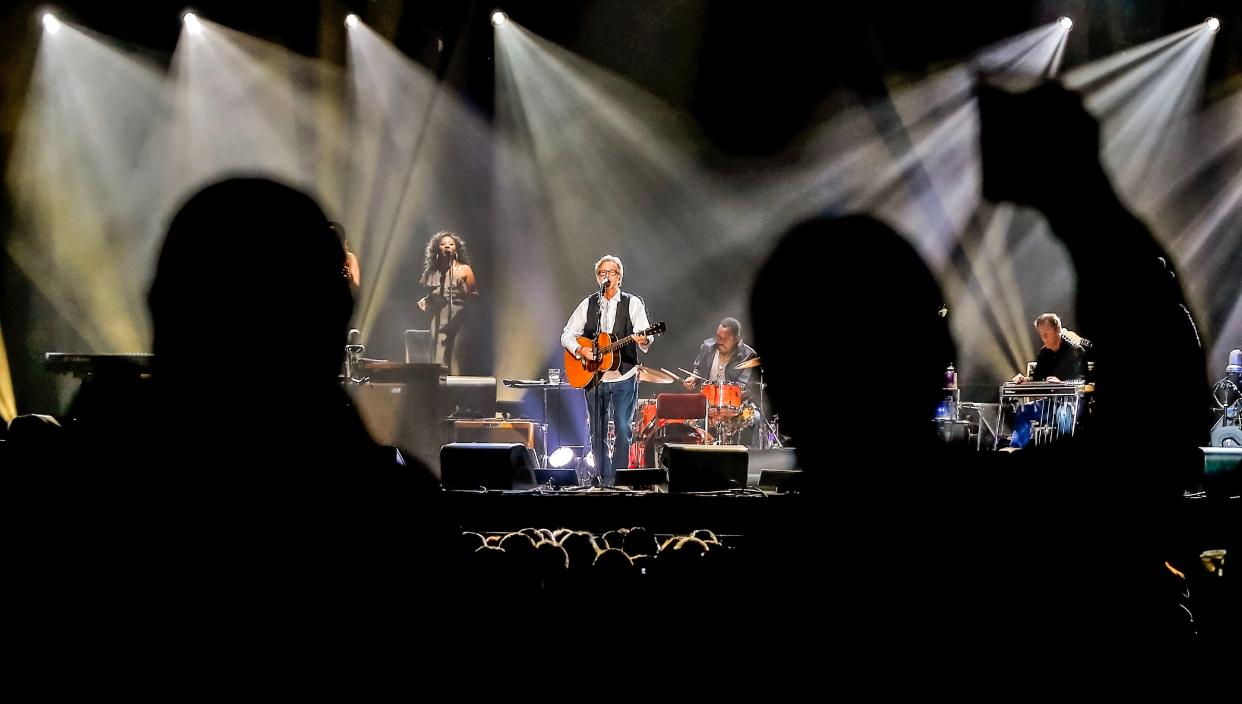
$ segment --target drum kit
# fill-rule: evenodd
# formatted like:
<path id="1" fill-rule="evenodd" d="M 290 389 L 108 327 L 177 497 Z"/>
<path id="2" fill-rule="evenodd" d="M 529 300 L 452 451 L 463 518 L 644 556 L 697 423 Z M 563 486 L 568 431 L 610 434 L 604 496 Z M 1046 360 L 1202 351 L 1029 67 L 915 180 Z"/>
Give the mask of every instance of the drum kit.
<path id="1" fill-rule="evenodd" d="M 768 419 L 763 412 L 763 389 L 761 361 L 758 356 L 734 365 L 737 371 L 759 367 L 760 381 L 748 385 L 721 379 L 709 381 L 691 371 L 679 368 L 688 378 L 705 382 L 700 391 L 707 399 L 707 418 L 687 419 L 656 418 L 656 398 L 639 399 L 635 409 L 630 460 L 630 467 L 655 467 L 657 447 L 670 443 L 732 445 L 741 444 L 761 448 L 782 447 L 776 418 Z M 638 376 L 640 382 L 664 385 L 681 381 L 677 375 L 665 369 L 639 367 Z M 752 400 L 750 389 L 758 389 Z"/>

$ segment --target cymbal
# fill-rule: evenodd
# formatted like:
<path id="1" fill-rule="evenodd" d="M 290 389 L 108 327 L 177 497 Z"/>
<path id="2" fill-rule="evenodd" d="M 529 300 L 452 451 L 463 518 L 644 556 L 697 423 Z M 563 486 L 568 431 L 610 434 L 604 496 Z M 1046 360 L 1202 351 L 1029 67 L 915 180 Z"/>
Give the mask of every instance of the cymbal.
<path id="1" fill-rule="evenodd" d="M 758 367 L 761 365 L 761 358 L 757 356 L 735 365 L 734 369 L 741 370 Z"/>
<path id="2" fill-rule="evenodd" d="M 643 366 L 639 366 L 638 370 L 638 375 L 639 381 L 658 384 L 670 384 L 679 380 L 677 376 L 666 370 Z"/>

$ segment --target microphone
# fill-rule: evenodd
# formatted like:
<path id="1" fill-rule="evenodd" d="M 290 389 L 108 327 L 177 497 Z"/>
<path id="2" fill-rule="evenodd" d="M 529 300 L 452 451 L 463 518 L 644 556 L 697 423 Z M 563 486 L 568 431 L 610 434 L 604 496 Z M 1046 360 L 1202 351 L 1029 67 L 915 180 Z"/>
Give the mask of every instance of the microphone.
<path id="1" fill-rule="evenodd" d="M 365 346 L 361 342 L 361 335 L 360 330 L 355 328 L 348 331 L 347 338 L 346 351 L 352 355 L 359 355 L 365 350 Z"/>
<path id="2" fill-rule="evenodd" d="M 365 348 L 361 343 L 361 331 L 355 328 L 349 330 L 347 334 L 347 343 L 345 346 L 346 356 L 345 361 L 346 377 L 353 382 L 358 382 L 362 380 L 356 377 L 356 367 Z"/>
<path id="3" fill-rule="evenodd" d="M 609 284 L 608 280 L 606 278 L 600 285 L 600 291 L 601 295 L 605 294 L 608 288 Z"/>

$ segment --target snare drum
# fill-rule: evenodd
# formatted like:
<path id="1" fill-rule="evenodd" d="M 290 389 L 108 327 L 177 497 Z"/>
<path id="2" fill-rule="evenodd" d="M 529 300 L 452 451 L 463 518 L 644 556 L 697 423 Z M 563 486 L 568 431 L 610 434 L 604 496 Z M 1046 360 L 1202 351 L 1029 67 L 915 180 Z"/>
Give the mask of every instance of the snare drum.
<path id="1" fill-rule="evenodd" d="M 702 388 L 702 393 L 708 398 L 709 416 L 715 422 L 722 418 L 730 418 L 738 414 L 743 407 L 744 386 L 740 384 L 727 382 L 706 383 Z"/>

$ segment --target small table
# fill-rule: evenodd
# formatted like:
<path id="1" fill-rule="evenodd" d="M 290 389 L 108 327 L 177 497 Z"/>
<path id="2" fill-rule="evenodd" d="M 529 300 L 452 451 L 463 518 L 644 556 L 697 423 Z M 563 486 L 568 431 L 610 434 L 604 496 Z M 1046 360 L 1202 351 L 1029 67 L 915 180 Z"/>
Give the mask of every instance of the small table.
<path id="1" fill-rule="evenodd" d="M 534 389 L 541 389 L 543 393 L 543 409 L 541 429 L 542 435 L 542 446 L 543 452 L 540 461 L 541 468 L 548 469 L 548 431 L 549 427 L 548 418 L 548 394 L 549 390 L 569 389 L 576 388 L 567 382 L 551 382 L 545 379 L 532 380 L 512 379 L 503 379 L 502 383 L 509 388 Z"/>

